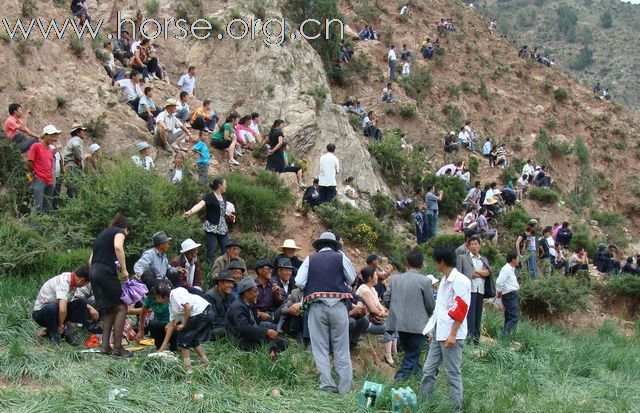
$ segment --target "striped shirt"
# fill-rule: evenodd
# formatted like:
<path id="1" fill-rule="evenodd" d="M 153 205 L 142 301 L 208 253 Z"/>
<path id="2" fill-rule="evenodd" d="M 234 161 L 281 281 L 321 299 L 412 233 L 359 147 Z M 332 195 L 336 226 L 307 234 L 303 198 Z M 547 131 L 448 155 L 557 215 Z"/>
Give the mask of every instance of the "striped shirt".
<path id="1" fill-rule="evenodd" d="M 34 311 L 39 311 L 47 304 L 56 303 L 60 300 L 69 301 L 72 290 L 71 286 L 72 272 L 65 272 L 48 280 L 41 288 L 34 304 Z"/>

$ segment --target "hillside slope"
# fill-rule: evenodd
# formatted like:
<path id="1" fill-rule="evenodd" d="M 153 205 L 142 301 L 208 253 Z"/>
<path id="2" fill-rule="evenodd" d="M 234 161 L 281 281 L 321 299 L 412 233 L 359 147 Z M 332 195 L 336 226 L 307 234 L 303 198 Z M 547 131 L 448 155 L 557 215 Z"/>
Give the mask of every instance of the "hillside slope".
<path id="1" fill-rule="evenodd" d="M 636 111 L 640 111 L 640 82 L 637 76 L 637 68 L 640 62 L 637 51 L 640 46 L 640 5 L 616 0 L 585 1 L 579 0 L 570 0 L 561 2 L 553 1 L 489 0 L 485 2 L 478 2 L 478 11 L 488 18 L 496 18 L 500 31 L 522 44 L 548 51 L 556 58 L 559 70 L 570 74 L 592 88 L 599 80 L 603 87 L 609 87 L 615 100 L 630 107 Z M 571 67 L 584 46 L 593 51 L 593 63 L 581 70 Z M 568 19 L 560 23 L 559 10 L 562 15 L 561 5 L 567 11 Z M 577 18 L 572 25 L 572 14 Z"/>

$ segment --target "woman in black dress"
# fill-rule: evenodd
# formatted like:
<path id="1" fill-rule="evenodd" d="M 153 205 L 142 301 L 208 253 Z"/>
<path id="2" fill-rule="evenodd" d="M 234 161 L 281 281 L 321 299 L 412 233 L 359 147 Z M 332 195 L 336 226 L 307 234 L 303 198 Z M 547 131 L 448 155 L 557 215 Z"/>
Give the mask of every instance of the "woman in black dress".
<path id="1" fill-rule="evenodd" d="M 90 273 L 90 279 L 97 305 L 103 318 L 103 336 L 101 353 L 127 357 L 131 357 L 133 353 L 122 348 L 122 339 L 124 326 L 127 313 L 127 306 L 120 298 L 122 294 L 122 288 L 117 273 L 121 273 L 126 282 L 129 276 L 126 265 L 124 250 L 124 241 L 130 230 L 130 220 L 119 212 L 112 221 L 109 227 L 98 235 L 93 246 L 93 252 L 90 259 L 91 266 Z M 114 350 L 112 351 L 110 345 L 110 336 L 113 329 L 113 336 Z"/>
<path id="2" fill-rule="evenodd" d="M 266 167 L 267 170 L 276 172 L 283 173 L 286 167 L 284 157 L 284 138 L 283 129 L 285 126 L 285 122 L 281 119 L 277 119 L 274 123 L 268 135 L 269 145 L 269 149 Z"/>

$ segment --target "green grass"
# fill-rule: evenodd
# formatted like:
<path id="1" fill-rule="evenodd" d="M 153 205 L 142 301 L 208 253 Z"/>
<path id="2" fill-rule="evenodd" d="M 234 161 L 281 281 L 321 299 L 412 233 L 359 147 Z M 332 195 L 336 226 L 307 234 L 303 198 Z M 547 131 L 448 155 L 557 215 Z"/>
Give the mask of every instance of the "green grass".
<path id="1" fill-rule="evenodd" d="M 263 349 L 244 354 L 225 342 L 206 343 L 204 347 L 211 364 L 206 368 L 196 364 L 192 374 L 187 374 L 179 363 L 146 358 L 147 349 L 130 360 L 106 357 L 95 354 L 81 354 L 66 344 L 56 347 L 45 344 L 34 336 L 39 327 L 31 320 L 32 301 L 43 278 L 35 276 L 27 278 L 4 277 L 0 291 L 0 393 L 0 411 L 7 412 L 114 412 L 293 412 L 362 412 L 356 405 L 357 394 L 364 380 L 383 382 L 387 390 L 376 411 L 390 411 L 389 390 L 395 384 L 370 363 L 356 362 L 353 391 L 343 398 L 316 390 L 318 382 L 310 353 L 294 345 L 282 355 L 278 365 L 272 366 Z M 613 325 L 606 324 L 597 331 L 570 334 L 559 329 L 523 321 L 512 338 L 524 345 L 520 351 L 514 351 L 506 341 L 494 346 L 465 347 L 462 368 L 464 383 L 466 412 L 634 412 L 640 402 L 640 388 L 636 375 L 640 367 L 640 336 L 622 337 Z M 434 398 L 420 407 L 421 412 L 448 412 L 448 386 L 443 373 L 439 379 Z M 488 308 L 484 314 L 483 333 L 498 339 L 503 317 Z M 368 336 L 353 356 L 361 361 L 374 351 L 381 358 L 382 345 L 377 337 Z M 108 401 L 108 390 L 125 387 L 130 391 L 126 397 Z M 405 383 L 417 392 L 419 382 L 417 377 Z M 204 394 L 203 401 L 193 401 L 193 394 Z M 272 389 L 279 389 L 281 397 L 272 396 Z"/>

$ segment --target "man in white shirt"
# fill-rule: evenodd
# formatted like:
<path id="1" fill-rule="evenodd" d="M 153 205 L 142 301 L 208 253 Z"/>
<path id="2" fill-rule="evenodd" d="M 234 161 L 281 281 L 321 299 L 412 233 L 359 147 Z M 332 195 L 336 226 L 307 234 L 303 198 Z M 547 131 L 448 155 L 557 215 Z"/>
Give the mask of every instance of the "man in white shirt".
<path id="1" fill-rule="evenodd" d="M 515 269 L 518 265 L 518 254 L 514 251 L 510 251 L 506 256 L 506 263 L 502 268 L 496 281 L 496 303 L 498 307 L 503 307 L 504 311 L 505 321 L 503 329 L 503 336 L 511 333 L 517 326 L 519 319 L 519 284 L 515 273 Z"/>
<path id="2" fill-rule="evenodd" d="M 319 164 L 319 183 L 320 203 L 331 202 L 335 197 L 337 193 L 336 186 L 337 188 L 336 174 L 340 172 L 339 161 L 334 153 L 336 148 L 334 144 L 328 144 L 326 148 L 328 152 L 321 156 Z"/>
<path id="3" fill-rule="evenodd" d="M 529 159 L 525 165 L 523 167 L 522 171 L 522 175 L 527 174 L 530 183 L 533 178 L 533 174 L 535 173 L 535 168 L 531 159 Z"/>
<path id="4" fill-rule="evenodd" d="M 166 101 L 165 110 L 156 117 L 156 125 L 155 140 L 156 144 L 162 147 L 169 152 L 176 152 L 178 142 L 184 140 L 183 135 L 185 134 L 191 138 L 192 136 L 190 132 L 176 116 L 177 106 L 177 101 L 172 98 Z"/>
<path id="5" fill-rule="evenodd" d="M 180 90 L 186 92 L 190 95 L 193 95 L 196 82 L 196 70 L 195 66 L 189 66 L 187 73 L 181 76 L 178 82 L 178 86 L 182 89 Z"/>
<path id="6" fill-rule="evenodd" d="M 450 397 L 457 411 L 462 411 L 463 395 L 463 385 L 461 372 L 462 350 L 467 334 L 467 323 L 466 318 L 471 296 L 471 283 L 467 277 L 456 270 L 456 253 L 452 248 L 440 247 L 434 251 L 433 258 L 439 271 L 443 274 L 438 290 L 434 313 L 422 333 L 431 336 L 432 340 L 424 366 L 422 379 L 419 392 L 419 398 L 431 397 L 434 391 L 440 364 L 444 362 L 444 368 L 450 387 Z"/>
<path id="7" fill-rule="evenodd" d="M 261 149 L 267 141 L 266 138 L 264 141 L 260 132 L 260 128 L 261 118 L 259 113 L 253 112 L 251 115 L 251 121 L 249 127 L 253 131 L 253 135 L 258 143 Z"/>
<path id="8" fill-rule="evenodd" d="M 388 55 L 387 54 L 390 71 L 390 81 L 395 81 L 396 66 L 397 60 L 396 54 L 395 51 L 395 45 L 392 45 L 389 50 Z"/>
<path id="9" fill-rule="evenodd" d="M 117 81 L 118 86 L 122 89 L 123 94 L 129 105 L 131 105 L 137 112 L 138 103 L 143 94 L 140 84 L 142 78 L 141 74 L 131 72 L 129 79 L 122 79 Z"/>

